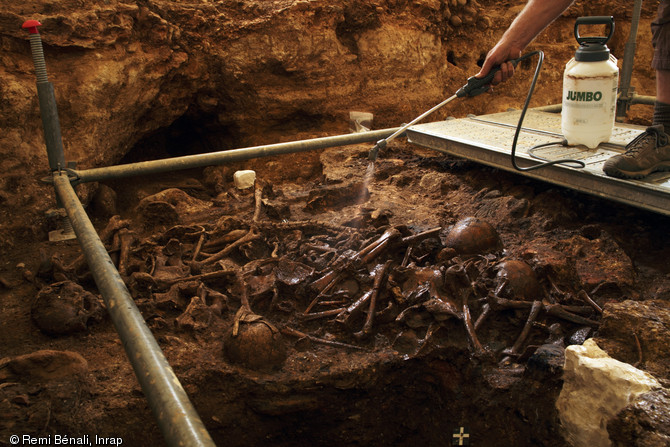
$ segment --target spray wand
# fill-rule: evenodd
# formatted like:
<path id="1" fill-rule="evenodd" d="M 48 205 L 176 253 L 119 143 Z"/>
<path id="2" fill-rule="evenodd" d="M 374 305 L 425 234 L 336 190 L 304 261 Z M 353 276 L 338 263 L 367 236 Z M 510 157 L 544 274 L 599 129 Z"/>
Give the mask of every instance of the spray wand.
<path id="1" fill-rule="evenodd" d="M 379 150 L 385 148 L 389 142 L 405 132 L 410 127 L 444 106 L 456 98 L 469 97 L 474 97 L 489 90 L 494 76 L 500 70 L 500 66 L 495 66 L 487 75 L 481 78 L 473 76 L 468 79 L 466 84 L 450 97 L 401 127 L 389 137 L 378 141 L 368 154 L 368 159 L 374 163 L 378 155 Z M 513 141 L 511 153 L 511 161 L 514 168 L 520 171 L 528 171 L 551 165 L 562 163 L 575 163 L 581 168 L 586 167 L 582 161 L 569 159 L 563 159 L 550 161 L 527 167 L 521 167 L 517 165 L 515 157 L 517 142 L 525 115 L 536 84 L 544 57 L 544 53 L 540 50 L 525 54 L 518 58 L 510 60 L 515 68 L 521 61 L 536 55 L 539 56 L 538 63 L 518 123 Z M 557 144 L 564 144 L 567 142 L 563 141 L 543 144 L 533 147 L 532 150 L 545 146 Z"/>

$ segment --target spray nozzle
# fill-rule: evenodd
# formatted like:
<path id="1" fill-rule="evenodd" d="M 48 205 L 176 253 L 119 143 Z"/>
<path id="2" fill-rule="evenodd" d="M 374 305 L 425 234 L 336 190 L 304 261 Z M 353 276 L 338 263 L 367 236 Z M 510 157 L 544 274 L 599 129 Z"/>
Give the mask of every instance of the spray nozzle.
<path id="1" fill-rule="evenodd" d="M 378 155 L 379 150 L 385 148 L 387 144 L 387 140 L 383 139 L 378 141 L 375 145 L 369 152 L 368 156 L 368 160 L 372 161 L 372 162 L 376 161 L 376 159 Z"/>

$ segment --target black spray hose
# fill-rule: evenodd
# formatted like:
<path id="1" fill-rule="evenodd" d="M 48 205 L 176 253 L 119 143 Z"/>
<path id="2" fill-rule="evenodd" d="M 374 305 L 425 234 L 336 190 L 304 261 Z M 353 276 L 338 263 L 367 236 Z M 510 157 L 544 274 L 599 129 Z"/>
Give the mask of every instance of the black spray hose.
<path id="1" fill-rule="evenodd" d="M 540 50 L 526 54 L 515 61 L 519 61 L 537 54 L 539 56 L 536 68 L 526 99 L 519 118 L 514 137 L 510 156 L 512 165 L 516 170 L 523 171 L 529 171 L 553 165 L 567 163 L 573 163 L 577 165 L 576 168 L 585 168 L 585 163 L 579 160 L 569 159 L 563 159 L 548 161 L 528 167 L 521 167 L 517 165 L 515 155 L 519 135 L 522 128 L 522 124 L 530 102 L 537 81 L 544 57 L 544 53 Z M 534 151 L 540 148 L 555 145 L 567 145 L 567 141 L 563 140 L 559 142 L 551 142 L 533 146 L 528 152 L 531 156 L 538 159 L 543 159 L 538 156 L 534 155 Z"/>

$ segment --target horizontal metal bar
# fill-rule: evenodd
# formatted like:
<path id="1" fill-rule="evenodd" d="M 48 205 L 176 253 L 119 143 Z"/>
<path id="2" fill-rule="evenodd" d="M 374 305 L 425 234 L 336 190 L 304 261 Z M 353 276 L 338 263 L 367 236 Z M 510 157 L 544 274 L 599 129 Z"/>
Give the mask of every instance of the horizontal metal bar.
<path id="1" fill-rule="evenodd" d="M 55 189 L 67 213 L 93 276 L 140 384 L 168 446 L 210 447 L 215 445 L 199 417 L 135 304 L 133 299 L 94 228 L 75 192 L 67 176 L 54 171 L 53 176 Z"/>
<path id="2" fill-rule="evenodd" d="M 633 93 L 630 99 L 630 104 L 635 104 L 654 105 L 656 98 L 655 96 L 640 95 Z M 532 108 L 532 110 L 539 111 L 554 113 L 560 113 L 562 109 L 562 104 L 553 104 L 551 105 L 541 106 Z"/>
<path id="3" fill-rule="evenodd" d="M 400 128 L 389 128 L 380 130 L 355 133 L 305 140 L 245 148 L 157 160 L 83 170 L 68 170 L 75 176 L 77 183 L 101 181 L 118 178 L 160 173 L 222 164 L 256 158 L 308 151 L 332 147 L 378 141 L 391 135 Z"/>
<path id="4" fill-rule="evenodd" d="M 541 106 L 532 108 L 532 110 L 553 113 L 560 113 L 562 109 L 562 104 L 550 104 L 552 105 Z"/>
<path id="5" fill-rule="evenodd" d="M 634 94 L 631 98 L 631 104 L 637 104 L 654 105 L 656 100 L 656 96 L 650 96 Z"/>

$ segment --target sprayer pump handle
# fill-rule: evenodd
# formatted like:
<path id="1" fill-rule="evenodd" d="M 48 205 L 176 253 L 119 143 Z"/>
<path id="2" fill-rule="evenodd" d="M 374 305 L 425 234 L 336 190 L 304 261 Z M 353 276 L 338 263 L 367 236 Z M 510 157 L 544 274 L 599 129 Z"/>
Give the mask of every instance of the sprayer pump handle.
<path id="1" fill-rule="evenodd" d="M 585 17 L 578 17 L 575 22 L 574 31 L 574 35 L 576 40 L 580 45 L 585 44 L 599 44 L 604 45 L 609 41 L 613 34 L 615 26 L 613 16 L 589 16 Z M 608 25 L 608 36 L 581 36 L 579 32 L 579 26 L 582 25 Z"/>

